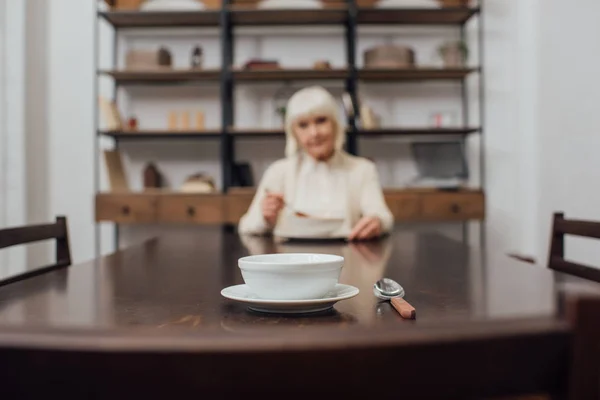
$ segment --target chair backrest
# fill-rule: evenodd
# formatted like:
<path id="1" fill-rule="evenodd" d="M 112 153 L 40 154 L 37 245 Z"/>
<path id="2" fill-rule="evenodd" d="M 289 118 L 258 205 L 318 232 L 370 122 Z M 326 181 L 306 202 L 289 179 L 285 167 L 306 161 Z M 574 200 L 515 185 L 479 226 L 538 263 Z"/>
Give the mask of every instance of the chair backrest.
<path id="1" fill-rule="evenodd" d="M 24 272 L 17 275 L 13 275 L 4 279 L 0 278 L 0 285 L 4 285 L 15 281 L 20 280 L 55 269 L 65 267 L 71 265 L 71 258 L 67 220 L 65 216 L 58 216 L 55 222 L 50 224 L 42 224 L 11 228 L 0 230 L 0 249 L 52 239 L 56 239 L 56 263 L 51 265 L 46 266 L 34 267 Z"/>
<path id="2" fill-rule="evenodd" d="M 596 222 L 579 220 L 571 220 L 565 219 L 563 213 L 554 213 L 550 250 L 548 260 L 548 267 L 554 270 L 593 281 L 600 282 L 600 269 L 564 260 L 564 239 L 565 235 L 570 235 L 600 239 L 600 222 Z"/>

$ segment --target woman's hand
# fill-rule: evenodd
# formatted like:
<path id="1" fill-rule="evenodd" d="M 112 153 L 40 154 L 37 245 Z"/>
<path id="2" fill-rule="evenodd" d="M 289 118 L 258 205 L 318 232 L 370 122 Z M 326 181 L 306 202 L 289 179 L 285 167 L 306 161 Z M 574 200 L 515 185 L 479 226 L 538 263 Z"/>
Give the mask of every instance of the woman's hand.
<path id="1" fill-rule="evenodd" d="M 283 194 L 277 193 L 268 192 L 266 196 L 262 202 L 262 210 L 263 216 L 266 222 L 272 227 L 275 225 L 280 211 L 281 211 L 284 205 L 284 201 Z"/>
<path id="2" fill-rule="evenodd" d="M 348 238 L 348 240 L 365 240 L 374 238 L 380 236 L 382 232 L 382 225 L 381 220 L 377 217 L 362 217 L 358 222 L 353 229 Z"/>

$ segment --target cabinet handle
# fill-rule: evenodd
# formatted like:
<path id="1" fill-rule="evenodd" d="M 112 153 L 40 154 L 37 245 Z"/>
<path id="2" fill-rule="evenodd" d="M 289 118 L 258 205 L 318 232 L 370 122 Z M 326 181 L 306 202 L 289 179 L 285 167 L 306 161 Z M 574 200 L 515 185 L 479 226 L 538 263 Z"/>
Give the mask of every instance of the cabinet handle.
<path id="1" fill-rule="evenodd" d="M 130 207 L 128 206 L 123 206 L 122 209 L 122 214 L 125 215 L 129 215 L 130 213 Z"/>
<path id="2" fill-rule="evenodd" d="M 461 210 L 459 205 L 457 204 L 453 204 L 451 207 L 451 212 L 457 214 L 455 213 L 459 213 Z"/>
<path id="3" fill-rule="evenodd" d="M 195 208 L 190 206 L 190 207 L 187 208 L 187 212 L 188 216 L 193 217 L 195 214 Z"/>

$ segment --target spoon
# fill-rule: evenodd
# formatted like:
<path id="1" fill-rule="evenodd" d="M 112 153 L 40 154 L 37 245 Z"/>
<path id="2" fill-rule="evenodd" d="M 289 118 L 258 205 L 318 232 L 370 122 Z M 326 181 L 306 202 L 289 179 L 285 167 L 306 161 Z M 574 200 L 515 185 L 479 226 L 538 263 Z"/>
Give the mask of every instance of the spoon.
<path id="1" fill-rule="evenodd" d="M 416 311 L 410 304 L 403 299 L 405 292 L 402 286 L 394 280 L 387 278 L 382 278 L 375 283 L 373 289 L 374 295 L 378 298 L 384 300 L 390 300 L 392 305 L 400 314 L 405 319 L 416 319 Z"/>
<path id="2" fill-rule="evenodd" d="M 309 215 L 298 211 L 293 210 L 291 206 L 284 200 L 283 201 L 283 205 L 295 214 L 297 217 L 306 218 L 310 217 Z M 266 189 L 266 193 L 269 194 L 274 193 L 268 189 Z"/>

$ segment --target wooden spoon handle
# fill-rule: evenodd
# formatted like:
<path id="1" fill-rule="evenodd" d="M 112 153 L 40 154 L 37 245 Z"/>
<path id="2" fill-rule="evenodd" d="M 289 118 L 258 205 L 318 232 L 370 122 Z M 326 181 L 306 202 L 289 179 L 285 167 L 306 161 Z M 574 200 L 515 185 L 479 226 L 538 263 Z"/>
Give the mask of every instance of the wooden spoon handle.
<path id="1" fill-rule="evenodd" d="M 392 305 L 400 314 L 403 318 L 408 319 L 416 319 L 416 311 L 414 307 L 413 307 L 401 297 L 395 297 L 390 300 Z"/>

